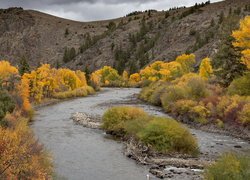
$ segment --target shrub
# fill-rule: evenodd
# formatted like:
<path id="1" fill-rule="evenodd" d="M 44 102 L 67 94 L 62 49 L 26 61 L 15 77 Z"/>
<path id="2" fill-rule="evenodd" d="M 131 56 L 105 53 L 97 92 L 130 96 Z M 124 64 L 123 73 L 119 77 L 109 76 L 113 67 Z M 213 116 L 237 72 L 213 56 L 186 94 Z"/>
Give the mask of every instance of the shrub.
<path id="1" fill-rule="evenodd" d="M 181 100 L 177 101 L 174 105 L 174 106 L 172 110 L 173 113 L 179 115 L 184 115 L 190 112 L 193 107 L 197 105 L 197 102 L 192 100 Z"/>
<path id="2" fill-rule="evenodd" d="M 235 95 L 235 94 L 243 96 L 250 96 L 250 73 L 247 73 L 243 76 L 238 78 L 233 81 L 232 82 L 228 88 L 228 91 L 229 95 Z"/>
<path id="3" fill-rule="evenodd" d="M 159 85 L 152 93 L 152 94 L 149 99 L 149 102 L 155 105 L 156 105 L 160 106 L 161 104 L 161 96 L 165 91 L 166 85 Z"/>
<path id="4" fill-rule="evenodd" d="M 7 112 L 11 112 L 9 113 L 13 112 L 14 108 L 15 108 L 15 104 L 13 100 L 7 92 L 1 89 L 1 86 L 0 88 L 0 121 L 4 118 Z"/>
<path id="5" fill-rule="evenodd" d="M 12 128 L 7 128 L 7 129 L 0 127 L 0 169 L 0 173 L 1 179 L 50 179 L 53 170 L 50 156 L 44 150 L 42 146 L 38 142 L 33 135 L 27 124 L 27 120 L 20 118 L 16 120 L 16 125 Z"/>
<path id="6" fill-rule="evenodd" d="M 249 172 L 250 166 L 250 158 L 247 156 L 238 156 L 234 154 L 230 153 L 226 153 L 228 154 L 225 154 L 215 163 L 208 167 L 207 168 L 205 172 L 205 179 L 208 180 L 234 180 L 232 179 L 243 180 L 250 179 L 250 170 Z"/>
<path id="7" fill-rule="evenodd" d="M 210 114 L 210 112 L 207 108 L 202 105 L 198 105 L 194 107 L 191 110 L 191 114 L 192 120 L 193 120 L 197 122 L 202 123 L 202 124 L 207 123 L 207 118 Z"/>
<path id="8" fill-rule="evenodd" d="M 131 121 L 136 120 L 139 116 L 140 118 L 148 116 L 146 112 L 143 111 L 143 109 L 134 107 L 113 107 L 106 111 L 102 118 L 103 122 L 103 123 L 102 127 L 109 132 L 116 135 L 124 135 L 125 133 L 125 125 L 127 121 Z M 128 129 L 129 129 L 128 125 L 126 125 Z"/>
<path id="9" fill-rule="evenodd" d="M 172 152 L 175 151 L 188 154 L 196 155 L 198 152 L 198 146 L 196 140 L 187 129 L 182 126 L 181 124 L 176 121 L 172 119 L 165 118 L 159 117 L 154 117 L 154 119 L 147 124 L 147 125 L 139 134 L 140 139 L 145 143 L 151 146 L 158 151 L 164 153 Z"/>
<path id="10" fill-rule="evenodd" d="M 167 84 L 165 82 L 161 81 L 159 81 L 151 83 L 151 85 L 147 87 L 144 87 L 140 93 L 140 96 L 139 97 L 144 100 L 149 102 L 155 105 L 161 105 L 161 100 L 160 98 L 162 94 L 165 90 L 165 88 Z"/>
<path id="11" fill-rule="evenodd" d="M 135 137 L 138 137 L 138 133 L 143 129 L 146 127 L 147 123 L 151 121 L 152 119 L 152 117 L 148 116 L 141 116 L 143 117 L 138 117 L 135 119 L 131 121 L 126 121 L 125 124 L 124 129 L 125 127 L 125 132 L 129 135 L 131 135 Z"/>
<path id="12" fill-rule="evenodd" d="M 194 77 L 189 79 L 186 86 L 187 86 L 188 94 L 191 99 L 193 99 L 198 100 L 207 96 L 208 96 L 209 93 L 206 86 L 205 80 L 204 80 L 200 77 Z"/>
<path id="13" fill-rule="evenodd" d="M 247 106 L 244 106 L 250 103 L 250 98 L 248 97 L 243 97 L 236 95 L 231 97 L 229 96 L 225 96 L 221 97 L 219 102 L 216 108 L 218 117 L 225 122 L 228 121 L 243 123 L 244 125 L 245 119 L 244 117 L 248 118 L 247 117 Z"/>
<path id="14" fill-rule="evenodd" d="M 219 119 L 217 119 L 216 122 L 217 127 L 222 128 L 224 128 L 224 124 L 223 121 L 222 121 Z"/>
<path id="15" fill-rule="evenodd" d="M 150 96 L 152 95 L 153 91 L 152 87 L 150 86 L 148 87 L 144 87 L 141 91 L 139 97 L 139 98 L 143 100 L 148 101 Z"/>
<path id="16" fill-rule="evenodd" d="M 78 88 L 74 90 L 63 92 L 55 93 L 53 96 L 54 98 L 59 99 L 63 99 L 75 97 L 84 97 L 90 94 L 94 94 L 95 92 L 95 91 L 92 87 L 88 86 L 83 86 L 85 87 Z"/>
<path id="17" fill-rule="evenodd" d="M 163 106 L 163 107 L 167 112 L 171 111 L 172 106 L 173 108 L 174 103 L 178 101 L 179 100 L 186 99 L 187 97 L 187 93 L 185 89 L 181 87 L 177 86 L 169 86 L 171 87 L 167 87 L 165 91 L 161 97 L 161 102 Z"/>
<path id="18" fill-rule="evenodd" d="M 243 106 L 243 108 L 241 112 L 239 112 L 239 119 L 241 123 L 246 124 L 250 124 L 250 103 L 246 104 Z"/>
<path id="19" fill-rule="evenodd" d="M 198 104 L 198 102 L 191 100 L 178 100 L 174 105 L 172 109 L 172 113 L 177 114 L 175 115 L 180 115 L 188 117 L 190 121 L 191 120 L 200 123 L 205 123 L 207 122 L 207 118 L 210 114 L 210 112 L 206 107 L 201 104 Z"/>

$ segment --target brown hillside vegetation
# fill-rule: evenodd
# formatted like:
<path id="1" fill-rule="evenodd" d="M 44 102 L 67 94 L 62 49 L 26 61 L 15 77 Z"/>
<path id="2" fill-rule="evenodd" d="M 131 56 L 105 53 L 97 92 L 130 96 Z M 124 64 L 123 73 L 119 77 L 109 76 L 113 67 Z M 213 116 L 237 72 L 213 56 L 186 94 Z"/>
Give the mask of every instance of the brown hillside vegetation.
<path id="1" fill-rule="evenodd" d="M 208 56 L 211 57 L 217 52 L 220 42 L 222 30 L 225 25 L 222 18 L 231 12 L 239 15 L 239 19 L 248 14 L 249 10 L 244 7 L 249 4 L 249 0 L 228 0 L 222 2 L 196 6 L 188 8 L 174 8 L 168 11 L 159 11 L 143 12 L 112 20 L 89 22 L 79 22 L 68 20 L 31 10 L 24 10 L 20 8 L 0 9 L 0 55 L 1 59 L 8 59 L 13 63 L 18 65 L 21 57 L 25 57 L 31 67 L 36 67 L 42 63 L 48 63 L 55 67 L 58 66 L 66 66 L 75 69 L 80 69 L 84 70 L 87 66 L 91 71 L 97 69 L 105 65 L 114 66 L 121 72 L 125 68 L 129 71 L 133 72 L 141 68 L 150 62 L 156 60 L 163 60 L 167 61 L 172 60 L 178 55 L 186 52 L 195 54 L 198 60 Z"/>

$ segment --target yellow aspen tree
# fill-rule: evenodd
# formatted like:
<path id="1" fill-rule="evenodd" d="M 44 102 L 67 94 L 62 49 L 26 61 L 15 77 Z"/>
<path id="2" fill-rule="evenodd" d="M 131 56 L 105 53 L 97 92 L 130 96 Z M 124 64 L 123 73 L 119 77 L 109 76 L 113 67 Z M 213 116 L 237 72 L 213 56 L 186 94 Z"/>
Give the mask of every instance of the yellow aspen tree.
<path id="1" fill-rule="evenodd" d="M 127 82 L 129 78 L 128 72 L 127 71 L 123 71 L 122 77 L 123 81 Z"/>
<path id="2" fill-rule="evenodd" d="M 4 81 L 6 80 L 7 81 L 10 76 L 13 75 L 17 75 L 18 73 L 18 69 L 16 67 L 12 66 L 11 65 L 8 61 L 3 61 L 5 60 L 1 61 L 0 62 L 0 79 L 4 80 Z"/>
<path id="3" fill-rule="evenodd" d="M 130 74 L 129 82 L 132 83 L 139 83 L 141 80 L 140 74 L 139 73 L 135 73 L 131 75 Z"/>
<path id="4" fill-rule="evenodd" d="M 213 71 L 211 63 L 211 60 L 208 58 L 204 58 L 201 63 L 199 69 L 199 75 L 204 78 L 207 79 L 212 75 Z"/>
<path id="5" fill-rule="evenodd" d="M 186 55 L 188 54 L 185 54 L 178 56 L 175 61 L 181 64 L 182 68 L 184 73 L 188 73 L 193 71 L 193 67 L 195 63 L 195 56 L 194 54 Z"/>
<path id="6" fill-rule="evenodd" d="M 240 26 L 239 30 L 234 31 L 232 35 L 235 39 L 235 42 L 232 44 L 236 47 L 242 48 L 243 49 L 242 52 L 243 57 L 242 58 L 242 62 L 246 65 L 249 70 L 250 68 L 250 16 L 246 16 L 242 21 L 241 19 Z"/>
<path id="7" fill-rule="evenodd" d="M 29 86 L 30 82 L 27 74 L 24 74 L 22 77 L 21 82 L 19 88 L 19 92 L 22 99 L 23 103 L 22 107 L 25 112 L 26 110 L 26 112 L 31 110 L 31 106 L 29 98 L 30 98 L 30 88 Z"/>

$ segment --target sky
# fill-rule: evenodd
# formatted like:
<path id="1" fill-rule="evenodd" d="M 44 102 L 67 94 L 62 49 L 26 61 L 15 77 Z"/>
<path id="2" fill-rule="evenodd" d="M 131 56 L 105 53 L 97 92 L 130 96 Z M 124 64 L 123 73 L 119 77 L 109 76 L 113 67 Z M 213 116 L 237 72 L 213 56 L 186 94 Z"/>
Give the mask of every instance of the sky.
<path id="1" fill-rule="evenodd" d="M 18 7 L 22 7 L 25 9 L 31 9 L 36 10 L 50 14 L 60 17 L 73 20 L 82 21 L 91 21 L 98 20 L 111 19 L 124 16 L 129 13 L 134 11 L 138 11 L 150 9 L 163 10 L 167 10 L 172 7 L 183 6 L 191 6 L 198 2 L 198 3 L 207 1 L 205 0 L 0 0 L 0 8 Z M 222 0 L 211 0 L 211 2 L 216 2 Z"/>

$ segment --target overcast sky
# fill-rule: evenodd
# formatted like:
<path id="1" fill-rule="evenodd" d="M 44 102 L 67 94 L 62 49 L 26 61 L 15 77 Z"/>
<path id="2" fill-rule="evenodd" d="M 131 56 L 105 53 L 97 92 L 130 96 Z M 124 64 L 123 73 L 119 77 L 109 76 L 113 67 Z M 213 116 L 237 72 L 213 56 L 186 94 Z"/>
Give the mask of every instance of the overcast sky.
<path id="1" fill-rule="evenodd" d="M 123 16 L 133 11 L 143 10 L 150 9 L 162 10 L 166 10 L 172 7 L 179 6 L 191 6 L 198 2 L 204 2 L 207 0 L 0 0 L 0 8 L 17 7 L 22 7 L 25 9 L 32 9 L 37 10 L 57 16 L 69 19 L 81 21 L 90 21 L 97 20 L 110 19 Z M 221 0 L 211 0 L 211 2 L 216 2 Z"/>

